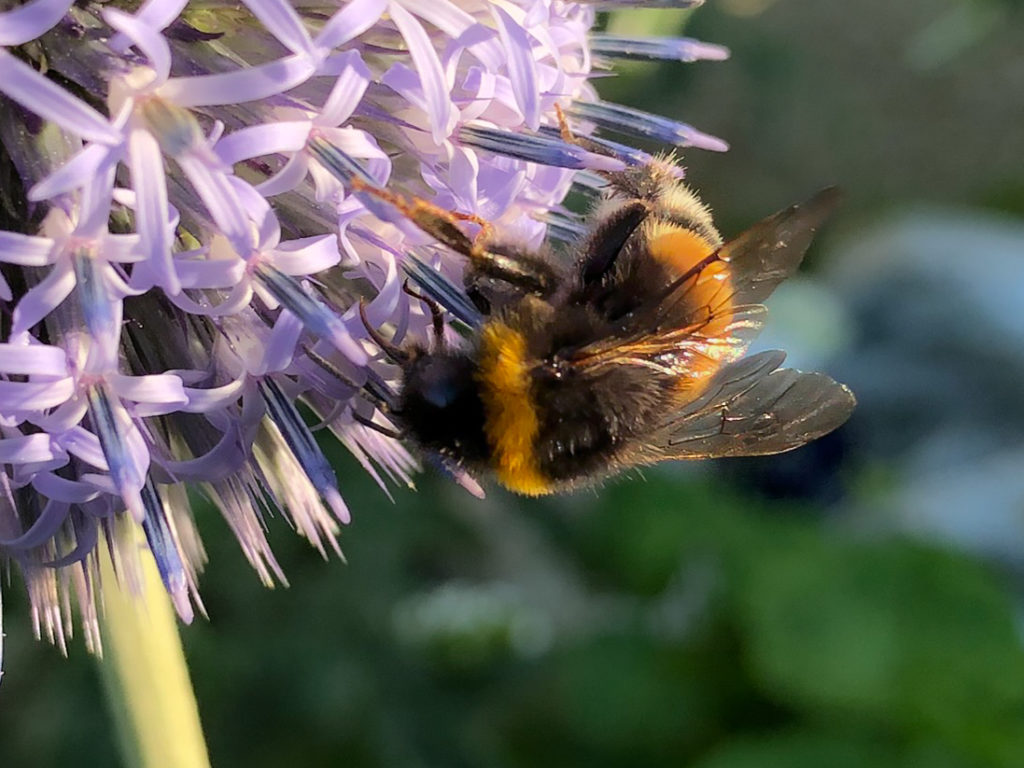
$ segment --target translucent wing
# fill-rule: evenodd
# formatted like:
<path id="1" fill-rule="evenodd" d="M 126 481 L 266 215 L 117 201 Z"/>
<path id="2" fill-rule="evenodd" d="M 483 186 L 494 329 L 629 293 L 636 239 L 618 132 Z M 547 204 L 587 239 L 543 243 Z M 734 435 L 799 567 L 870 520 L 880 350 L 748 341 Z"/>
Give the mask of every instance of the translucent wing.
<path id="1" fill-rule="evenodd" d="M 797 269 L 816 231 L 837 205 L 839 194 L 833 187 L 820 192 L 805 203 L 794 205 L 764 220 L 704 258 L 623 319 L 621 332 L 583 347 L 571 355 L 571 362 L 582 367 L 618 363 L 646 365 L 680 377 L 705 380 L 722 366 L 738 359 L 764 326 L 765 309 L 761 304 L 776 287 Z M 681 381 L 681 390 L 686 391 L 685 381 Z"/>
<path id="2" fill-rule="evenodd" d="M 702 313 L 717 315 L 731 307 L 741 307 L 763 303 L 780 283 L 794 273 L 799 266 L 816 232 L 837 206 L 839 199 L 838 188 L 828 188 L 819 192 L 804 203 L 793 205 L 759 222 L 711 254 L 669 285 L 647 311 L 654 313 L 656 325 L 661 325 L 671 318 L 676 325 L 685 325 L 699 319 Z M 712 277 L 719 287 L 713 293 L 700 288 L 709 282 Z M 699 294 L 699 300 L 694 300 L 693 294 Z"/>
<path id="3" fill-rule="evenodd" d="M 778 368 L 784 358 L 782 352 L 765 352 L 726 366 L 718 374 L 702 396 L 682 410 L 670 416 L 659 430 L 655 439 L 641 449 L 637 462 L 682 459 L 764 455 L 784 452 L 796 448 L 837 428 L 847 420 L 855 405 L 855 398 L 848 388 L 825 375 Z"/>

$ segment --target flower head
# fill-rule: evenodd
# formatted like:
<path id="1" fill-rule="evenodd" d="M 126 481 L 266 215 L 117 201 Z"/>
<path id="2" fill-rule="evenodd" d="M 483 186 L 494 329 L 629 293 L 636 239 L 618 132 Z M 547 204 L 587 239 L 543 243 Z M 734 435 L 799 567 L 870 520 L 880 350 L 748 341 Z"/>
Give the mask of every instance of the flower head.
<path id="1" fill-rule="evenodd" d="M 140 527 L 180 616 L 187 621 L 199 607 L 195 576 L 204 559 L 184 488 L 196 488 L 220 508 L 261 579 L 284 579 L 264 536 L 264 510 L 279 510 L 322 552 L 338 549 L 339 526 L 350 520 L 339 480 L 320 450 L 309 415 L 348 448 L 379 483 L 409 484 L 417 463 L 401 443 L 372 427 L 372 400 L 391 397 L 394 369 L 368 345 L 357 299 L 371 296 L 365 312 L 371 325 L 392 324 L 398 339 L 427 333 L 431 314 L 401 289 L 408 274 L 422 284 L 457 285 L 462 263 L 372 197 L 353 192 L 353 180 L 427 197 L 439 206 L 482 216 L 529 247 L 579 228 L 558 206 L 574 181 L 587 182 L 586 169 L 605 170 L 644 160 L 643 153 L 595 136 L 609 150 L 598 155 L 562 141 L 555 127 L 556 103 L 580 122 L 580 129 L 652 137 L 679 146 L 725 149 L 720 141 L 682 124 L 597 100 L 589 79 L 596 64 L 614 57 L 722 58 L 723 49 L 685 40 L 593 36 L 596 3 L 555 0 L 340 0 L 316 7 L 275 0 L 190 5 L 182 0 L 147 0 L 130 13 L 99 1 L 36 0 L 0 13 L 0 204 L 0 554 L 19 564 L 31 596 L 37 632 L 62 645 L 71 627 L 68 596 L 74 593 L 90 644 L 97 644 L 97 540 L 107 539 L 120 577 L 131 583 L 140 557 L 130 527 Z"/>

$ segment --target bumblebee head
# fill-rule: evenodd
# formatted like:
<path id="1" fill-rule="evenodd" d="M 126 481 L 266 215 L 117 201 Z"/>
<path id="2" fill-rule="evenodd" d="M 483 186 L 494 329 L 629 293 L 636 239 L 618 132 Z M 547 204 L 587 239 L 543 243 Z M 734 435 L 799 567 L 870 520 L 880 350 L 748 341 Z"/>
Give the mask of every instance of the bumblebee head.
<path id="1" fill-rule="evenodd" d="M 475 364 L 468 353 L 456 351 L 434 352 L 414 351 L 403 365 L 403 385 L 399 415 L 413 437 L 422 445 L 442 453 L 457 452 L 466 458 L 482 457 L 486 451 L 483 429 L 484 415 L 477 382 Z"/>

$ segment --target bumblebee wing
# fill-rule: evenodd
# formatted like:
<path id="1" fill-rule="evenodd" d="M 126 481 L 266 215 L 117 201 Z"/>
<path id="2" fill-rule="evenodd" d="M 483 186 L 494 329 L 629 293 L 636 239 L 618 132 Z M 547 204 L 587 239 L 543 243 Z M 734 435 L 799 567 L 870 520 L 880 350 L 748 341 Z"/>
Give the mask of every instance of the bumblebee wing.
<path id="1" fill-rule="evenodd" d="M 802 261 L 815 233 L 834 210 L 839 200 L 839 190 L 833 187 L 822 190 L 804 203 L 793 205 L 759 222 L 699 262 L 669 285 L 642 311 L 637 313 L 637 321 L 649 327 L 689 325 L 705 316 L 720 317 L 729 313 L 731 309 L 760 304 L 766 300 L 780 283 L 794 273 Z"/>
<path id="2" fill-rule="evenodd" d="M 766 455 L 792 450 L 836 429 L 848 419 L 855 405 L 855 398 L 847 387 L 820 373 L 805 373 L 791 369 L 779 369 L 785 353 L 774 351 L 758 354 L 723 367 L 702 396 L 668 418 L 657 433 L 656 438 L 642 448 L 635 461 L 641 463 L 664 460 Z"/>
<path id="3" fill-rule="evenodd" d="M 680 395 L 701 391 L 707 379 L 723 366 L 740 358 L 764 326 L 765 310 L 761 304 L 779 284 L 797 269 L 816 231 L 838 204 L 839 191 L 831 187 L 820 192 L 804 203 L 794 205 L 764 220 L 698 262 L 642 306 L 625 317 L 620 331 L 575 351 L 569 358 L 580 367 L 617 363 L 641 364 L 680 378 Z"/>

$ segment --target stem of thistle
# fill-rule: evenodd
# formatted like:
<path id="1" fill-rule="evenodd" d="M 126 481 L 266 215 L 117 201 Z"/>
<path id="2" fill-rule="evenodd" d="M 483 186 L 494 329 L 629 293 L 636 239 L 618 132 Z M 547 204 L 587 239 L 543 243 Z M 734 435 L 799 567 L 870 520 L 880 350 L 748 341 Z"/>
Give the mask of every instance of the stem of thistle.
<path id="1" fill-rule="evenodd" d="M 141 530 L 134 525 L 132 534 L 139 542 L 141 566 L 137 585 L 132 588 L 120 582 L 114 572 L 108 551 L 100 554 L 104 609 L 103 634 L 104 658 L 100 663 L 108 700 L 118 729 L 125 766 L 131 768 L 209 768 L 210 763 L 175 616 L 154 561 L 143 545 Z"/>

